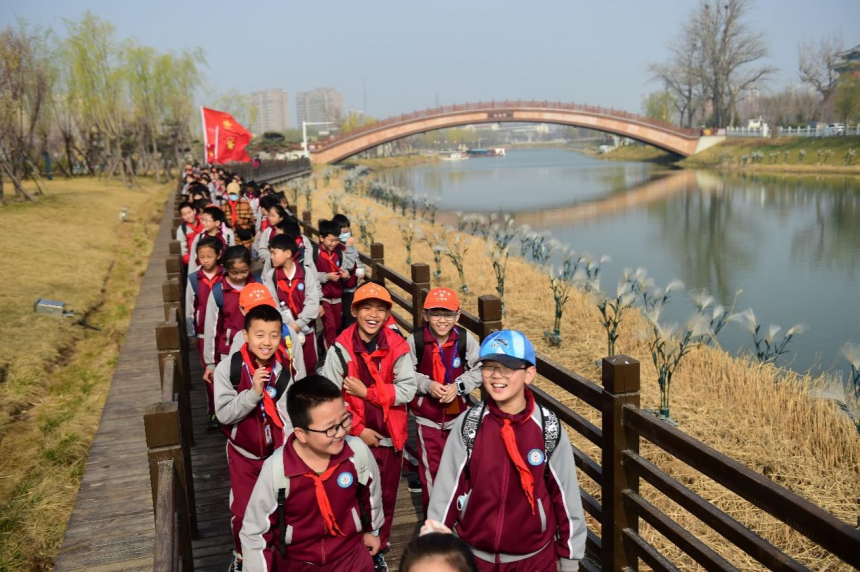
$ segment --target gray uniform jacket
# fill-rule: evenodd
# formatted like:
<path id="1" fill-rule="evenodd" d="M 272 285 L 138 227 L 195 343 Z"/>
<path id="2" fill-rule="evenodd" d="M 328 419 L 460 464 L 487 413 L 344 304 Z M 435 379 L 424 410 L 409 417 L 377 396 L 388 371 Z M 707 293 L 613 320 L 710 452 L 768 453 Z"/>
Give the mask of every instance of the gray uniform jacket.
<path id="1" fill-rule="evenodd" d="M 447 441 L 429 501 L 427 518 L 452 526 L 462 519 L 467 510 L 480 523 L 498 508 L 486 499 L 493 496 L 493 491 L 498 489 L 498 484 L 474 482 L 482 476 L 475 474 L 475 465 L 471 466 L 471 482 L 467 482 L 464 471 L 467 459 L 467 452 L 462 433 L 467 412 L 458 417 Z M 586 529 L 572 448 L 565 430 L 561 425 L 558 443 L 550 458 L 546 480 L 557 528 L 554 541 L 562 572 L 577 571 L 579 561 L 584 557 Z M 509 518 L 504 527 L 511 527 L 505 535 L 515 536 L 518 524 L 514 505 L 509 505 L 501 518 Z M 499 554 L 500 562 L 515 562 L 529 557 L 534 554 Z M 473 546 L 473 553 L 483 560 L 493 562 L 496 555 L 478 550 Z M 473 454 L 504 455 L 504 445 L 497 445 L 499 450 L 472 451 Z M 535 407 L 531 420 L 540 427 L 542 422 L 539 408 Z M 478 497 L 485 501 L 474 507 L 469 499 L 474 496 L 475 491 L 480 491 Z M 476 438 L 475 445 L 480 444 L 481 440 Z M 483 417 L 491 414 L 486 410 Z M 484 419 L 481 424 L 490 422 Z M 486 489 L 491 485 L 497 488 Z M 488 528 L 489 537 L 493 534 Z"/>

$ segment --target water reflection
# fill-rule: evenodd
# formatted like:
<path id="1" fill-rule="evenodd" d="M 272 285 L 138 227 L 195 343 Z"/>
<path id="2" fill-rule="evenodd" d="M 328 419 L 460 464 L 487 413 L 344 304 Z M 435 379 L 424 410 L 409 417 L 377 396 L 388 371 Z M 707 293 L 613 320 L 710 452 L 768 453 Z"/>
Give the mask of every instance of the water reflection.
<path id="1" fill-rule="evenodd" d="M 840 346 L 847 340 L 860 341 L 860 294 L 856 281 L 860 260 L 860 178 L 669 171 L 646 164 L 610 163 L 559 150 L 511 151 L 502 159 L 474 159 L 460 163 L 441 163 L 378 175 L 402 187 L 440 198 L 442 209 L 472 211 L 500 211 L 514 213 L 518 223 L 551 231 L 555 237 L 579 251 L 611 255 L 613 262 L 604 275 L 604 288 L 612 287 L 622 268 L 644 266 L 659 284 L 680 277 L 690 289 L 706 288 L 728 306 L 741 288 L 740 308 L 753 307 L 761 321 L 789 326 L 801 321 L 810 325 L 810 331 L 796 340 L 793 367 L 802 371 L 816 364 L 844 366 L 835 359 Z M 725 330 L 724 346 L 733 350 L 748 344 L 747 333 L 738 328 Z M 670 319 L 683 320 L 692 308 L 679 300 L 666 309 Z"/>

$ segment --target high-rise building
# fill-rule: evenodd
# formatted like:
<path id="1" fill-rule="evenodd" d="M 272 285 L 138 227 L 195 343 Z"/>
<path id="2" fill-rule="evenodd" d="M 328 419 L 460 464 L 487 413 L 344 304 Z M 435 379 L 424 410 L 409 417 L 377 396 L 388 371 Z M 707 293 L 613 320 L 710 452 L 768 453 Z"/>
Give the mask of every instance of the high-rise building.
<path id="1" fill-rule="evenodd" d="M 255 111 L 255 115 L 251 127 L 252 132 L 258 137 L 267 131 L 283 131 L 289 128 L 288 115 L 288 102 L 287 91 L 280 89 L 257 90 L 251 94 L 251 104 Z"/>
<path id="2" fill-rule="evenodd" d="M 334 88 L 318 88 L 311 91 L 298 93 L 296 97 L 298 114 L 297 119 L 299 128 L 303 122 L 332 122 L 337 124 L 341 123 L 344 117 L 343 110 L 343 95 Z"/>

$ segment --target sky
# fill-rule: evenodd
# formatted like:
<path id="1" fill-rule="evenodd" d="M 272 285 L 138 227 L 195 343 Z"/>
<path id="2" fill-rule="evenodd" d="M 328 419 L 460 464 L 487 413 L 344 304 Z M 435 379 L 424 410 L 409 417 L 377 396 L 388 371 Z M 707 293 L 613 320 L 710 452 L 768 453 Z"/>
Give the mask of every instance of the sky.
<path id="1" fill-rule="evenodd" d="M 301 2 L 266 0 L 238 2 L 166 0 L 0 0 L 0 25 L 5 26 L 20 17 L 32 24 L 50 26 L 62 36 L 65 18 L 79 18 L 87 9 L 116 25 L 118 38 L 132 38 L 163 51 L 201 46 L 206 53 L 208 86 L 199 92 L 202 105 L 220 92 L 280 88 L 288 92 L 291 122 L 295 124 L 295 93 L 319 87 L 334 87 L 344 94 L 344 106 L 380 118 L 443 104 L 509 99 L 548 99 L 641 111 L 643 96 L 660 85 L 649 81 L 648 64 L 668 59 L 667 45 L 677 36 L 680 25 L 697 4 L 697 0 L 552 0 L 527 2 L 372 0 L 358 3 L 337 0 Z M 781 70 L 768 86 L 774 90 L 797 81 L 798 44 L 838 33 L 847 48 L 860 44 L 860 0 L 754 0 L 748 23 L 764 34 L 771 54 L 767 62 Z"/>

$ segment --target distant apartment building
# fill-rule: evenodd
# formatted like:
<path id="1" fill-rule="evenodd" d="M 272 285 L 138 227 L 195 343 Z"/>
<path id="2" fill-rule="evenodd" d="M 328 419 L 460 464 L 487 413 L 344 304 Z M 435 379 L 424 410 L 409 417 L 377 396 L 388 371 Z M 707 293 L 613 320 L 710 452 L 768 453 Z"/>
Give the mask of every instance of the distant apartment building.
<path id="1" fill-rule="evenodd" d="M 252 132 L 258 136 L 268 131 L 280 132 L 289 128 L 288 113 L 288 100 L 287 91 L 280 89 L 257 90 L 251 94 L 251 104 L 255 111 L 251 127 Z"/>
<path id="2" fill-rule="evenodd" d="M 298 93 L 296 97 L 298 126 L 301 127 L 301 122 L 331 122 L 338 124 L 344 120 L 343 99 L 342 93 L 333 88 L 318 88 L 311 91 Z"/>

